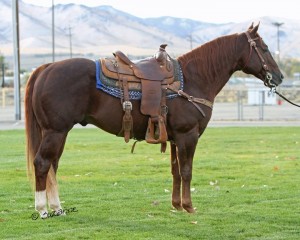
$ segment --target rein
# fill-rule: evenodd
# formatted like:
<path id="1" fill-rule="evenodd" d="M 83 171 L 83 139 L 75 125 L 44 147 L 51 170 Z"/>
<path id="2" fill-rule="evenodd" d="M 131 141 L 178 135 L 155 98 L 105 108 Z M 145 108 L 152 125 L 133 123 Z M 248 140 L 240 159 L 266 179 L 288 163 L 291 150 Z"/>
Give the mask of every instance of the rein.
<path id="1" fill-rule="evenodd" d="M 300 107 L 300 105 L 297 104 L 288 99 L 276 90 L 275 86 L 274 88 L 271 88 L 270 90 L 271 94 L 273 91 L 275 93 L 283 99 L 289 103 L 297 107 Z"/>

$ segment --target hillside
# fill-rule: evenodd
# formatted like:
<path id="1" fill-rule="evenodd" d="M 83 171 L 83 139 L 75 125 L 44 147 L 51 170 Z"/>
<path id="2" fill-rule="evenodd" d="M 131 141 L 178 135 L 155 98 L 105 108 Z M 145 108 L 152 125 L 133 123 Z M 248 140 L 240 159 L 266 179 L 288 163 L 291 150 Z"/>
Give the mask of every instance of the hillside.
<path id="1" fill-rule="evenodd" d="M 88 54 L 92 54 L 98 56 L 110 55 L 114 50 L 119 49 L 130 55 L 152 55 L 161 43 L 168 43 L 168 52 L 172 55 L 176 55 L 184 53 L 190 50 L 191 46 L 195 47 L 206 42 L 222 35 L 245 31 L 252 21 L 261 22 L 260 33 L 273 53 L 277 50 L 277 28 L 271 23 L 276 22 L 284 22 L 284 24 L 280 29 L 280 39 L 281 57 L 300 57 L 300 23 L 292 20 L 263 16 L 259 19 L 253 19 L 249 16 L 249 22 L 216 24 L 201 22 L 189 19 L 184 19 L 171 17 L 149 18 L 139 18 L 113 8 L 109 6 L 89 7 L 81 5 L 71 4 L 55 6 L 55 45 L 57 54 L 70 52 L 70 39 L 69 30 L 71 30 L 72 51 L 75 53 Z M 48 54 L 52 52 L 52 43 L 51 8 L 46 8 L 30 5 L 20 1 L 19 7 L 20 31 L 20 46 L 21 54 Z M 1 0 L 0 5 L 0 51 L 6 55 L 12 55 L 12 33 L 11 0 Z"/>

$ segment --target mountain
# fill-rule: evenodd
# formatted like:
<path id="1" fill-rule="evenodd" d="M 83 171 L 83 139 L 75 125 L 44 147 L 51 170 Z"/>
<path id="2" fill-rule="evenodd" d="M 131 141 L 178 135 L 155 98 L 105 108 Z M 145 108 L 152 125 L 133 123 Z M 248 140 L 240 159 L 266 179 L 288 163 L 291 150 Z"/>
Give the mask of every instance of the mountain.
<path id="1" fill-rule="evenodd" d="M 118 49 L 130 55 L 152 55 L 161 43 L 168 43 L 168 54 L 175 55 L 182 54 L 190 50 L 191 46 L 195 47 L 220 36 L 245 31 L 254 19 L 247 22 L 216 24 L 197 21 L 185 18 L 176 18 L 169 16 L 154 18 L 139 18 L 108 6 L 88 7 L 83 5 L 69 4 L 64 5 L 58 4 L 55 8 L 55 50 L 57 54 L 70 52 L 70 40 L 73 53 L 90 54 L 97 56 L 106 56 Z M 21 54 L 50 54 L 52 50 L 52 9 L 32 5 L 19 1 L 20 47 Z M 280 51 L 281 57 L 300 58 L 300 23 L 289 19 L 264 16 L 253 21 L 260 22 L 260 33 L 272 52 L 277 51 L 277 28 L 272 24 L 276 22 L 285 22 L 280 28 Z M 0 0 L 0 52 L 8 55 L 12 55 L 12 19 L 11 0 Z"/>

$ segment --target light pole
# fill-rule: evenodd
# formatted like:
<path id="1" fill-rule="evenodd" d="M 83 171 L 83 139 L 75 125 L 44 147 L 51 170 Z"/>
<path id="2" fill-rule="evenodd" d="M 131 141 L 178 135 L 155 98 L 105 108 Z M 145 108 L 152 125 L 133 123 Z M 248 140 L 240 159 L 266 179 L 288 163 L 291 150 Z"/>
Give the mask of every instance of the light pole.
<path id="1" fill-rule="evenodd" d="M 193 50 L 193 40 L 192 33 L 188 36 L 188 40 L 190 41 L 190 49 Z"/>
<path id="2" fill-rule="evenodd" d="M 280 22 L 282 23 L 278 22 L 273 22 L 272 24 L 277 27 L 277 52 L 276 52 L 278 56 L 278 64 L 280 64 L 280 43 L 279 30 L 280 26 L 281 26 L 285 23 Z"/>
<path id="3" fill-rule="evenodd" d="M 70 49 L 70 58 L 72 58 L 72 28 L 70 25 L 68 28 L 69 41 Z"/>
<path id="4" fill-rule="evenodd" d="M 20 59 L 19 38 L 19 0 L 13 0 L 12 3 L 12 11 L 13 11 L 12 15 L 13 19 L 13 36 L 14 56 L 14 88 L 15 108 L 15 120 L 21 120 L 21 109 L 20 88 Z"/>
<path id="5" fill-rule="evenodd" d="M 55 59 L 55 15 L 54 13 L 55 9 L 54 0 L 52 0 L 52 60 L 54 63 Z"/>

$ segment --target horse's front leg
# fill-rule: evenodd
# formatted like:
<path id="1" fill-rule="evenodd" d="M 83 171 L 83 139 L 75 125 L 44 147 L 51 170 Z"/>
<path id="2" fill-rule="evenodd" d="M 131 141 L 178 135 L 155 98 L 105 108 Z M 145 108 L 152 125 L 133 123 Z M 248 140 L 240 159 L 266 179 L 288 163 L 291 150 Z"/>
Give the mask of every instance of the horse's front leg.
<path id="1" fill-rule="evenodd" d="M 187 212 L 191 213 L 195 212 L 195 210 L 192 205 L 190 186 L 191 186 L 192 174 L 192 169 L 193 159 L 196 147 L 198 140 L 198 138 L 197 134 L 192 133 L 188 133 L 188 134 L 183 135 L 176 141 L 177 149 L 177 155 L 179 163 L 179 168 L 180 174 L 182 181 L 182 206 Z"/>
<path id="2" fill-rule="evenodd" d="M 176 146 L 174 143 L 171 143 L 171 172 L 173 177 L 173 181 L 172 200 L 172 204 L 176 209 L 180 210 L 182 209 L 181 200 L 180 190 L 181 186 L 181 178 L 179 170 L 179 162 L 178 162 Z"/>

